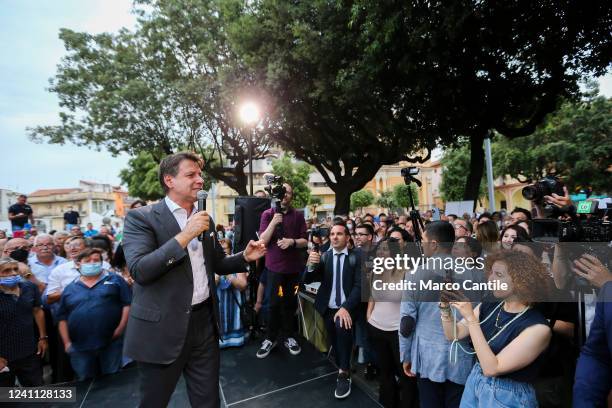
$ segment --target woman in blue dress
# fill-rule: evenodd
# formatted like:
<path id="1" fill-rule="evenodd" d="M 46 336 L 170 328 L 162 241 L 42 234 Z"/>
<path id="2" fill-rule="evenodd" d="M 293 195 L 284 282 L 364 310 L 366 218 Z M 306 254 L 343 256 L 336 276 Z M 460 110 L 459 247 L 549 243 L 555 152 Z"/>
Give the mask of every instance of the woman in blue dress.
<path id="1" fill-rule="evenodd" d="M 245 339 L 245 332 L 241 318 L 240 309 L 244 303 L 242 292 L 247 288 L 247 272 L 242 273 L 236 273 L 224 276 L 220 276 L 216 275 L 217 287 L 217 293 L 219 304 L 220 330 L 219 348 L 236 347 L 243 346 Z M 231 243 L 229 239 L 222 239 L 220 242 L 227 255 L 231 255 Z"/>
<path id="2" fill-rule="evenodd" d="M 447 338 L 453 341 L 450 358 L 456 353 L 465 352 L 476 355 L 478 361 L 474 366 L 467 380 L 460 407 L 514 407 L 529 408 L 538 406 L 534 388 L 531 383 L 537 378 L 539 367 L 552 335 L 548 322 L 540 312 L 532 307 L 534 302 L 545 297 L 548 285 L 546 271 L 542 264 L 534 257 L 523 252 L 503 250 L 504 251 L 491 253 L 486 263 L 489 281 L 497 281 L 500 290 L 493 290 L 494 299 L 490 302 L 483 302 L 474 309 L 471 303 L 460 294 L 452 292 L 445 292 L 451 303 L 440 302 L 442 324 Z M 464 350 L 456 340 L 470 336 L 475 351 Z M 451 307 L 459 312 L 463 319 L 457 322 L 454 318 Z"/>

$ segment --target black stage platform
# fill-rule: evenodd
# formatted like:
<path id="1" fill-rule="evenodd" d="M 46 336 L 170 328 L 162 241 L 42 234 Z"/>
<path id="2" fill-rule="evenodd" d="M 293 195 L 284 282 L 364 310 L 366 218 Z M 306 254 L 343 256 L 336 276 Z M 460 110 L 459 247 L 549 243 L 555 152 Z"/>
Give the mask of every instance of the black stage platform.
<path id="1" fill-rule="evenodd" d="M 307 341 L 302 340 L 302 354 L 292 357 L 281 344 L 265 359 L 261 360 L 254 356 L 260 344 L 251 343 L 244 347 L 221 351 L 220 393 L 221 397 L 221 407 L 243 408 L 248 407 L 279 407 L 302 408 L 350 407 L 359 408 L 379 407 L 381 406 L 354 381 L 351 395 L 343 401 L 336 400 L 333 395 L 337 371 L 324 355 L 315 349 Z M 138 402 L 137 368 L 129 368 L 117 374 L 89 381 L 69 385 L 77 387 L 77 402 L 56 404 L 37 403 L 1 404 L 4 406 L 31 407 L 136 407 Z M 168 407 L 190 407 L 184 381 L 182 377 Z"/>

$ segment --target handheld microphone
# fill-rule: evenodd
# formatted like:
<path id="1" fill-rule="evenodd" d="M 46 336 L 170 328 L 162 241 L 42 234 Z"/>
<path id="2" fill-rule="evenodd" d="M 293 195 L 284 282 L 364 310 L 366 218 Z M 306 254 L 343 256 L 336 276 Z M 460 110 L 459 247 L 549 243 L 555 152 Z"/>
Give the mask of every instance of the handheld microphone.
<path id="1" fill-rule="evenodd" d="M 197 208 L 198 212 L 202 211 L 206 211 L 206 201 L 208 194 L 205 190 L 201 190 L 197 192 Z M 203 241 L 204 236 L 204 232 L 198 236 L 198 241 Z"/>

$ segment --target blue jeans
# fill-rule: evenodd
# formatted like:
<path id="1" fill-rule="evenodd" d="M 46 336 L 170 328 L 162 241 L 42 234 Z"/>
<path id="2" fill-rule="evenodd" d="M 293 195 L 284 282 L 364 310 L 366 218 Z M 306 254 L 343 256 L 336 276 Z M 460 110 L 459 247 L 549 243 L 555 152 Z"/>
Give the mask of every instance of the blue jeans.
<path id="1" fill-rule="evenodd" d="M 122 358 L 123 338 L 118 338 L 102 349 L 89 351 L 77 351 L 69 348 L 68 353 L 70 357 L 72 367 L 79 381 L 89 378 L 95 377 L 99 371 L 102 375 L 118 373 L 122 365 Z"/>
<path id="2" fill-rule="evenodd" d="M 534 387 L 527 383 L 515 381 L 507 378 L 484 377 L 480 364 L 476 363 L 471 371 L 466 383 L 465 388 L 460 405 L 461 408 L 493 408 L 497 407 L 502 408 L 538 408 Z"/>

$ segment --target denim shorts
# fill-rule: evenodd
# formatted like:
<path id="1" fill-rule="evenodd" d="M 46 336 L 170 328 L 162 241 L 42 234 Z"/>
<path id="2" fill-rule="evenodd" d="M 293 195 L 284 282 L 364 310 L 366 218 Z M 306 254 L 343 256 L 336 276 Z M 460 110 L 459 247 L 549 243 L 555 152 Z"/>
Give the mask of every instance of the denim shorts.
<path id="1" fill-rule="evenodd" d="M 534 387 L 527 383 L 515 381 L 508 378 L 486 377 L 483 374 L 480 364 L 476 363 L 473 367 L 467 380 L 460 405 L 461 408 L 538 408 Z"/>

